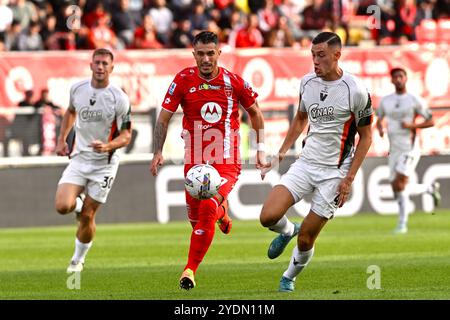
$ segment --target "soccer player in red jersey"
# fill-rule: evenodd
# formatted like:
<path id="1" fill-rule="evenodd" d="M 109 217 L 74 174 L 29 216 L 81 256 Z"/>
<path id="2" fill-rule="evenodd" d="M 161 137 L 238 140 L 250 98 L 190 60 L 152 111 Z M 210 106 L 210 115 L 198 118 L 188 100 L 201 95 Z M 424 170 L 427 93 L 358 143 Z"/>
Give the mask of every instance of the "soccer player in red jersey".
<path id="1" fill-rule="evenodd" d="M 215 233 L 215 223 L 217 222 L 222 232 L 229 233 L 231 228 L 231 220 L 227 213 L 228 208 L 227 199 L 237 180 L 241 169 L 239 153 L 239 104 L 247 111 L 253 128 L 256 132 L 256 138 L 258 145 L 256 159 L 256 167 L 260 169 L 268 166 L 265 161 L 264 140 L 264 118 L 256 100 L 257 95 L 248 83 L 239 76 L 219 66 L 218 61 L 220 54 L 217 35 L 204 30 L 193 39 L 193 53 L 197 66 L 186 68 L 177 74 L 169 87 L 164 99 L 154 132 L 154 154 L 150 168 L 152 174 L 156 177 L 158 168 L 164 161 L 162 151 L 171 117 L 180 104 L 183 110 L 183 129 L 182 136 L 185 142 L 185 162 L 184 173 L 186 174 L 192 166 L 208 162 L 217 169 L 221 176 L 228 181 L 220 187 L 217 195 L 210 199 L 204 200 L 196 200 L 186 192 L 187 214 L 193 228 L 191 235 L 188 261 L 180 279 L 180 288 L 188 290 L 195 287 L 194 275 L 209 248 Z"/>

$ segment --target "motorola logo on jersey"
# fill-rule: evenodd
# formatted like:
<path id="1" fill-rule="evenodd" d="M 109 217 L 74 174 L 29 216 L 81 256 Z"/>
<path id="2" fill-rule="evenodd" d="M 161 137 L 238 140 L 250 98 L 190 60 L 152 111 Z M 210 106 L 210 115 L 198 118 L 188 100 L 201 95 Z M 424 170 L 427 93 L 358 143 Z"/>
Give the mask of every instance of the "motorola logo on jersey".
<path id="1" fill-rule="evenodd" d="M 213 102 L 209 102 L 205 104 L 204 104 L 201 109 L 201 115 L 204 120 L 210 123 L 215 123 L 219 121 L 221 119 L 222 115 L 222 109 L 217 103 Z"/>
<path id="2" fill-rule="evenodd" d="M 97 122 L 102 120 L 102 110 L 89 110 L 89 107 L 83 107 L 80 111 L 79 113 L 81 121 L 88 122 Z"/>
<path id="3" fill-rule="evenodd" d="M 334 111 L 334 107 L 332 106 L 325 107 L 321 107 L 316 103 L 311 105 L 308 109 L 309 109 L 309 115 L 311 122 L 317 123 L 318 122 L 320 123 L 327 122 L 335 120 Z"/>

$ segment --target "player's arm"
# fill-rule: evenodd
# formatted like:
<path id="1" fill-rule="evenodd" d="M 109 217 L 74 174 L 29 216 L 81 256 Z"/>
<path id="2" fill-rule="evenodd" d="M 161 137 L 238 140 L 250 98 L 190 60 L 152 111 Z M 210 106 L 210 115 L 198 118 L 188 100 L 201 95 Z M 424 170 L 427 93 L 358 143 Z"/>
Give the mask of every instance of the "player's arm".
<path id="1" fill-rule="evenodd" d="M 67 137 L 71 129 L 72 128 L 76 118 L 76 112 L 74 107 L 70 105 L 64 114 L 61 125 L 60 132 L 60 133 L 57 140 L 57 144 L 55 150 L 56 154 L 60 156 L 65 156 L 69 154 L 69 148 L 66 142 Z"/>
<path id="2" fill-rule="evenodd" d="M 421 121 L 423 122 L 415 123 L 414 119 L 411 123 L 402 122 L 402 127 L 406 129 L 411 129 L 411 130 L 427 128 L 435 126 L 434 125 L 434 121 L 432 117 L 432 114 L 427 105 L 424 99 L 419 97 L 415 97 L 416 101 L 415 110 L 415 115 L 419 115 L 425 120 Z"/>
<path id="3" fill-rule="evenodd" d="M 120 131 L 119 135 L 112 140 L 107 143 L 103 143 L 102 141 L 98 140 L 96 140 L 92 141 L 91 145 L 94 151 L 100 153 L 108 153 L 125 146 L 129 144 L 131 140 L 131 127 L 126 127 L 128 128 L 122 128 Z"/>
<path id="4" fill-rule="evenodd" d="M 372 142 L 372 134 L 373 112 L 371 100 L 369 93 L 363 93 L 359 92 L 355 98 L 354 116 L 355 116 L 356 127 L 359 137 L 359 139 L 350 168 L 345 178 L 343 178 L 337 188 L 338 198 L 337 206 L 342 207 L 348 198 L 349 193 L 351 189 L 351 186 L 358 171 L 362 163 L 366 156 Z"/>
<path id="5" fill-rule="evenodd" d="M 272 164 L 274 165 L 283 160 L 285 156 L 288 151 L 294 144 L 307 125 L 308 123 L 308 116 L 306 107 L 304 101 L 302 100 L 302 96 L 305 90 L 305 83 L 307 83 L 306 77 L 302 77 L 300 84 L 300 89 L 298 109 L 297 113 L 291 123 L 286 136 L 280 149 L 277 156 L 273 159 Z"/>
<path id="6" fill-rule="evenodd" d="M 153 140 L 153 158 L 150 166 L 150 170 L 153 176 L 156 176 L 157 174 L 158 167 L 164 163 L 164 159 L 162 155 L 163 146 L 165 142 L 167 134 L 169 123 L 174 113 L 168 111 L 162 108 L 159 115 L 155 126 Z"/>
<path id="7" fill-rule="evenodd" d="M 425 119 L 425 120 L 419 123 L 408 123 L 404 122 L 402 123 L 402 127 L 406 129 L 412 129 L 412 130 L 421 128 L 420 129 L 432 127 L 434 126 L 434 122 L 433 118 L 428 118 L 430 119 Z"/>
<path id="8" fill-rule="evenodd" d="M 381 116 L 377 116 L 376 127 L 378 131 L 380 136 L 382 137 L 384 136 L 383 121 L 383 117 Z"/>
<path id="9" fill-rule="evenodd" d="M 278 156 L 280 162 L 283 159 L 288 151 L 292 146 L 301 134 L 308 123 L 308 117 L 307 113 L 299 110 L 293 120 L 289 128 L 288 132 L 280 149 L 279 148 Z"/>
<path id="10" fill-rule="evenodd" d="M 248 108 L 246 110 L 249 115 L 250 121 L 253 129 L 256 133 L 257 151 L 257 155 L 256 160 L 257 158 L 256 168 L 260 169 L 269 165 L 266 162 L 265 156 L 264 135 L 264 119 L 263 114 L 256 100 L 255 103 Z"/>
<path id="11" fill-rule="evenodd" d="M 261 170 L 261 175 L 264 180 L 264 177 L 271 169 L 282 161 L 288 151 L 292 146 L 306 127 L 308 123 L 308 117 L 307 113 L 299 110 L 293 120 L 290 126 L 287 134 L 281 147 L 278 152 L 277 156 L 274 157 L 268 167 Z"/>
<path id="12" fill-rule="evenodd" d="M 379 133 L 380 137 L 383 137 L 384 135 L 383 123 L 384 115 L 383 100 L 381 100 L 380 103 L 379 107 L 376 110 L 377 121 L 376 122 L 376 127 Z"/>
<path id="13" fill-rule="evenodd" d="M 115 125 L 120 129 L 118 136 L 114 135 L 112 141 L 104 142 L 99 140 L 95 140 L 91 142 L 91 146 L 95 152 L 102 153 L 112 153 L 117 149 L 125 146 L 129 144 L 131 140 L 131 107 L 129 102 L 128 97 L 124 97 L 124 99 L 120 101 L 117 107 Z"/>
<path id="14" fill-rule="evenodd" d="M 362 164 L 366 156 L 372 142 L 372 137 L 371 124 L 356 128 L 359 135 L 359 141 L 357 145 L 352 163 L 350 168 L 345 178 L 343 179 L 338 187 L 337 192 L 339 194 L 338 201 L 338 206 L 341 208 L 348 198 L 349 193 L 353 182 L 357 172 Z"/>

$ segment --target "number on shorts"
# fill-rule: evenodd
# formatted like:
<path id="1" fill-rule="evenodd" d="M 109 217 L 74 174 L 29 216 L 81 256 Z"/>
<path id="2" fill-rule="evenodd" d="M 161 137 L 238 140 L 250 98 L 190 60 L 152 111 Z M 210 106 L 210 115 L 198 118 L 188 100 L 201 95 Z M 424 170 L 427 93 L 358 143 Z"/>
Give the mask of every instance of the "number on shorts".
<path id="1" fill-rule="evenodd" d="M 101 188 L 103 189 L 107 188 L 110 189 L 112 184 L 113 179 L 114 179 L 113 177 L 105 176 L 104 179 L 103 184 L 101 184 Z"/>

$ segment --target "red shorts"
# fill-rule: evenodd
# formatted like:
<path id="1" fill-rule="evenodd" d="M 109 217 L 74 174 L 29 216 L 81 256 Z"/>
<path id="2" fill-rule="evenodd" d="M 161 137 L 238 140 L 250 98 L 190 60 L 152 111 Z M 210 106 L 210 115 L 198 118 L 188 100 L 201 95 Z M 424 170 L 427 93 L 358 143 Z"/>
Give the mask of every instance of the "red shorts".
<path id="1" fill-rule="evenodd" d="M 218 192 L 223 198 L 225 200 L 234 187 L 237 181 L 240 174 L 241 169 L 241 165 L 219 164 L 221 165 L 212 164 L 212 166 L 216 168 L 220 175 L 222 177 L 227 179 L 227 182 L 219 188 Z M 185 191 L 188 219 L 193 222 L 198 222 L 198 211 L 200 204 L 201 200 L 196 199 L 191 196 L 187 191 Z M 184 167 L 184 175 L 186 175 L 190 168 L 191 168 L 196 164 L 186 164 Z"/>

